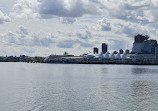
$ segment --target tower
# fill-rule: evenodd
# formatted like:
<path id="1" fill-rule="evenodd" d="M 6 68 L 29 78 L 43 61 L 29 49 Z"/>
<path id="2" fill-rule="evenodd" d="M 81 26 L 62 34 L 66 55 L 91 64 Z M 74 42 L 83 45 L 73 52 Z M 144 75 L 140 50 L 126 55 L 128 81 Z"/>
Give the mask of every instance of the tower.
<path id="1" fill-rule="evenodd" d="M 93 54 L 98 54 L 98 48 L 96 46 L 93 50 Z"/>
<path id="2" fill-rule="evenodd" d="M 104 55 L 107 51 L 108 45 L 106 43 L 102 43 L 102 51 Z"/>

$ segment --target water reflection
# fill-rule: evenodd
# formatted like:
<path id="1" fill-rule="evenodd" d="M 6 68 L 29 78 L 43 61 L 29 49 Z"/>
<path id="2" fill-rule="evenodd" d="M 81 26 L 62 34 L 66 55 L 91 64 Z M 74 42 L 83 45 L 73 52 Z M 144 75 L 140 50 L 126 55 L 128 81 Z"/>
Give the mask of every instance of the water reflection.
<path id="1" fill-rule="evenodd" d="M 156 98 L 153 97 L 157 97 L 158 93 L 158 84 L 154 82 L 146 81 L 134 81 L 131 85 L 132 90 L 131 97 L 133 98 L 133 102 L 131 103 L 135 104 L 133 106 L 140 111 L 142 110 L 144 110 L 142 111 L 147 110 L 147 111 L 153 108 L 152 106 L 152 102 L 156 101 Z"/>
<path id="2" fill-rule="evenodd" d="M 148 74 L 146 73 L 153 74 L 157 74 L 158 73 L 158 69 L 154 69 L 144 68 L 139 68 L 135 67 L 133 68 L 132 69 L 132 73 L 135 74 Z"/>
<path id="3" fill-rule="evenodd" d="M 158 68 L 155 66 L 146 67 L 148 66 L 114 65 L 62 65 L 53 64 L 49 65 L 45 64 L 40 65 L 40 64 L 8 63 L 1 63 L 0 66 L 1 73 L 0 76 L 0 109 L 3 111 L 142 111 L 157 111 L 158 107 L 158 74 Z"/>
<path id="4" fill-rule="evenodd" d="M 107 74 L 108 72 L 108 68 L 105 68 L 105 67 L 101 69 L 102 73 L 103 74 Z"/>

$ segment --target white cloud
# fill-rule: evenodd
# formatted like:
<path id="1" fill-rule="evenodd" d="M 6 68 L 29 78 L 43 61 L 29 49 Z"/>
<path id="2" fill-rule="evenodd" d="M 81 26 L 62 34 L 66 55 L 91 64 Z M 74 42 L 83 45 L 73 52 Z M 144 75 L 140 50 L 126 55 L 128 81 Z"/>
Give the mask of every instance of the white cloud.
<path id="1" fill-rule="evenodd" d="M 38 9 L 39 11 L 39 6 L 40 2 L 39 4 L 38 0 L 18 0 L 17 2 L 13 7 L 13 12 L 11 12 L 12 17 L 19 18 L 28 18 L 26 19 L 31 18 L 38 18 L 39 16 Z"/>
<path id="2" fill-rule="evenodd" d="M 98 21 L 98 22 L 100 26 L 101 31 L 111 31 L 111 26 L 110 22 L 108 22 L 106 18 L 104 18 Z"/>

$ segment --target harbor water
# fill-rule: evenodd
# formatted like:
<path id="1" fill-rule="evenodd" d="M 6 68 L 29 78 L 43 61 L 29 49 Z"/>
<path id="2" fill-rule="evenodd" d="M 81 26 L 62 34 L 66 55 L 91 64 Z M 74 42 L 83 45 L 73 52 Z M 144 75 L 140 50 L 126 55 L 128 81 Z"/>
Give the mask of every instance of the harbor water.
<path id="1" fill-rule="evenodd" d="M 111 65 L 79 64 L 43 64 L 21 63 L 0 63 L 0 110 L 3 111 L 158 111 L 158 66 L 146 65 L 147 66 L 139 65 Z"/>

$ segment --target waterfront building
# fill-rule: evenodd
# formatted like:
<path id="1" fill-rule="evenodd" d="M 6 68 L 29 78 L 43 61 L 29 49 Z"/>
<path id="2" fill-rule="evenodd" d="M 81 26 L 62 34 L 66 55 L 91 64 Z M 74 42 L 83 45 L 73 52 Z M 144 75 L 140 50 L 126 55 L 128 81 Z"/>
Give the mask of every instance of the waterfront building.
<path id="1" fill-rule="evenodd" d="M 63 55 L 54 55 L 48 56 L 50 57 L 45 59 L 48 60 L 43 62 L 61 63 L 89 63 L 87 64 L 96 63 L 101 63 L 106 64 L 104 63 L 110 64 L 108 63 L 117 64 L 158 64 L 158 45 L 156 40 L 148 40 L 149 38 L 149 36 L 144 36 L 137 34 L 139 35 L 135 36 L 135 40 L 133 44 L 133 47 L 131 53 L 130 52 L 128 49 L 124 51 L 121 49 L 118 51 L 112 51 L 114 52 L 110 54 L 107 50 L 108 46 L 108 45 L 104 43 L 102 43 L 102 50 L 99 54 L 99 49 L 96 47 L 94 47 L 93 52 L 94 53 L 90 53 L 83 56 L 77 56 L 65 54 Z"/>
<path id="2" fill-rule="evenodd" d="M 155 60 L 155 55 L 153 54 L 129 54 L 128 57 L 134 61 L 150 61 Z"/>
<path id="3" fill-rule="evenodd" d="M 93 54 L 98 54 L 99 51 L 98 48 L 95 47 L 93 50 Z"/>
<path id="4" fill-rule="evenodd" d="M 104 55 L 107 51 L 108 47 L 108 45 L 106 43 L 102 43 L 102 51 Z"/>
<path id="5" fill-rule="evenodd" d="M 155 40 L 148 40 L 149 38 L 149 36 L 144 36 L 137 34 L 139 35 L 135 36 L 135 41 L 134 41 L 132 50 L 131 54 L 137 54 L 135 53 L 140 54 L 155 54 L 155 48 L 157 45 L 157 41 Z"/>
<path id="6" fill-rule="evenodd" d="M 121 59 L 120 53 L 117 53 L 116 58 L 117 59 Z"/>
<path id="7" fill-rule="evenodd" d="M 127 57 L 126 51 L 124 54 L 123 52 L 122 59 L 126 59 Z"/>
<path id="8" fill-rule="evenodd" d="M 139 33 L 136 37 L 135 35 L 135 42 L 134 40 L 132 51 L 129 56 L 132 60 L 143 61 L 149 61 L 157 59 L 157 50 L 158 52 L 157 47 L 157 41 L 155 40 L 149 39 L 149 36 L 145 35 L 147 36 L 139 35 Z"/>
<path id="9" fill-rule="evenodd" d="M 110 59 L 115 59 L 115 55 L 114 52 L 113 52 L 110 57 Z"/>
<path id="10" fill-rule="evenodd" d="M 102 60 L 103 56 L 103 52 L 102 51 L 99 55 L 99 59 L 100 57 Z"/>
<path id="11" fill-rule="evenodd" d="M 155 59 L 158 60 L 158 44 L 155 48 Z"/>
<path id="12" fill-rule="evenodd" d="M 130 52 L 127 48 L 125 51 L 126 54 L 129 54 Z"/>
<path id="13" fill-rule="evenodd" d="M 109 57 L 109 53 L 107 51 L 104 55 L 105 60 L 106 59 L 107 59 L 111 58 Z"/>
<path id="14" fill-rule="evenodd" d="M 124 52 L 121 48 L 119 51 L 120 54 L 123 54 Z"/>
<path id="15" fill-rule="evenodd" d="M 118 52 L 116 51 L 114 51 L 114 54 L 118 54 Z"/>

